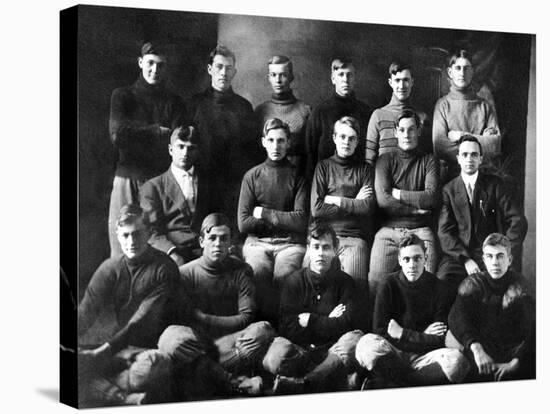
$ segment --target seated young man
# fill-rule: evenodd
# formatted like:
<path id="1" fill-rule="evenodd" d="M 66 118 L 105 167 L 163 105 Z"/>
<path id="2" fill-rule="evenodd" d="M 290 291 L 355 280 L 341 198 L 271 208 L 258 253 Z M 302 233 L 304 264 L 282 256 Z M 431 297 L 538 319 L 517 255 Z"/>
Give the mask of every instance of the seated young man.
<path id="1" fill-rule="evenodd" d="M 263 368 L 277 377 L 274 386 L 274 394 L 295 393 L 347 389 L 347 375 L 355 369 L 354 353 L 355 345 L 364 332 L 357 330 L 366 324 L 365 307 L 360 300 L 353 279 L 338 268 L 334 260 L 338 249 L 338 239 L 335 232 L 327 223 L 314 221 L 311 226 L 308 238 L 309 267 L 298 270 L 286 279 L 282 290 L 280 312 L 280 337 L 275 338 L 263 360 Z"/>
<path id="2" fill-rule="evenodd" d="M 86 348 L 91 344 L 83 343 L 85 334 L 92 326 L 102 311 L 112 306 L 116 315 L 118 330 L 108 341 L 93 349 L 79 349 L 80 379 L 80 404 L 84 406 L 125 404 L 137 402 L 135 397 L 123 391 L 146 391 L 143 386 L 124 389 L 112 385 L 108 377 L 118 373 L 121 359 L 128 360 L 123 354 L 128 354 L 126 348 L 133 347 L 132 358 L 136 355 L 136 348 L 156 348 L 157 341 L 163 330 L 168 326 L 171 313 L 170 300 L 179 275 L 176 264 L 165 254 L 151 247 L 147 243 L 150 233 L 147 217 L 139 206 L 130 204 L 122 207 L 116 223 L 116 231 L 123 255 L 110 258 L 103 262 L 93 275 L 78 309 L 78 323 L 79 345 Z M 155 377 L 157 382 L 167 378 Z M 119 351 L 126 351 L 118 355 Z"/>
<path id="3" fill-rule="evenodd" d="M 456 349 L 445 348 L 445 339 L 447 315 L 451 304 L 451 299 L 443 285 L 434 275 L 425 270 L 427 255 L 424 242 L 413 233 L 400 239 L 398 260 L 402 269 L 383 278 L 377 293 L 373 319 L 373 333 L 366 334 L 358 343 L 356 349 L 356 358 L 360 365 L 372 372 L 370 387 L 377 388 L 396 386 L 441 384 L 462 382 L 469 369 L 469 363 L 462 353 Z"/>
<path id="4" fill-rule="evenodd" d="M 527 294 L 524 277 L 510 269 L 512 260 L 510 239 L 501 234 L 492 232 L 483 242 L 483 258 L 487 271 L 470 275 L 461 283 L 456 300 L 449 314 L 449 332 L 447 336 L 447 345 L 461 349 L 473 361 L 481 378 L 487 380 L 497 380 L 535 378 L 535 300 Z"/>
<path id="5" fill-rule="evenodd" d="M 158 349 L 172 358 L 175 365 L 176 380 L 179 385 L 178 394 L 180 398 L 199 399 L 228 396 L 234 391 L 234 382 L 239 378 L 232 375 L 250 372 L 257 368 L 274 336 L 273 330 L 268 322 L 255 322 L 256 311 L 255 290 L 252 271 L 249 265 L 229 255 L 231 233 L 229 219 L 224 214 L 212 213 L 204 219 L 201 227 L 199 239 L 203 252 L 201 257 L 180 267 L 180 284 L 177 297 L 178 315 L 178 325 L 169 326 L 159 338 Z"/>
<path id="6" fill-rule="evenodd" d="M 440 194 L 438 162 L 432 154 L 426 154 L 418 149 L 418 142 L 421 126 L 419 116 L 413 111 L 405 110 L 396 119 L 396 134 L 398 141 L 398 147 L 396 151 L 382 154 L 377 160 L 375 182 L 376 197 L 382 218 L 381 227 L 376 233 L 371 252 L 370 270 L 368 278 L 370 296 L 373 298 L 377 291 L 377 286 L 384 277 L 396 270 L 398 262 L 398 246 L 400 239 L 409 234 L 415 234 L 424 241 L 427 251 L 426 269 L 430 272 L 435 272 L 437 264 L 435 235 L 431 228 L 433 220 L 433 214 L 439 207 Z"/>
<path id="7" fill-rule="evenodd" d="M 154 247 L 165 252 L 180 266 L 196 257 L 195 251 L 199 248 L 198 243 L 198 231 L 202 220 L 208 212 L 210 200 L 209 185 L 207 176 L 202 174 L 197 162 L 199 158 L 199 137 L 196 129 L 191 126 L 180 126 L 173 131 L 168 149 L 172 160 L 170 168 L 161 175 L 146 182 L 141 189 L 141 206 L 148 213 L 152 229 L 152 236 L 149 243 Z"/>
<path id="8" fill-rule="evenodd" d="M 238 222 L 240 232 L 247 235 L 243 248 L 243 258 L 252 268 L 256 285 L 261 316 L 273 321 L 277 320 L 278 291 L 285 277 L 301 267 L 305 250 L 305 235 L 307 228 L 307 201 L 308 193 L 305 179 L 299 175 L 296 167 L 290 163 L 286 156 L 290 141 L 290 131 L 288 125 L 277 118 L 266 120 L 263 130 L 262 143 L 267 153 L 267 160 L 247 172 L 243 179 L 239 201 Z"/>
<path id="9" fill-rule="evenodd" d="M 371 166 L 362 159 L 356 159 L 354 155 L 360 139 L 358 121 L 354 118 L 346 116 L 336 121 L 334 125 L 333 138 L 336 150 L 332 157 L 320 161 L 316 167 L 311 190 L 311 214 L 313 218 L 321 218 L 327 220 L 334 229 L 338 237 L 340 247 L 339 256 L 343 271 L 350 275 L 362 291 L 366 292 L 368 267 L 369 249 L 367 242 L 371 225 L 370 219 L 376 207 L 373 187 L 374 177 L 374 172 Z"/>

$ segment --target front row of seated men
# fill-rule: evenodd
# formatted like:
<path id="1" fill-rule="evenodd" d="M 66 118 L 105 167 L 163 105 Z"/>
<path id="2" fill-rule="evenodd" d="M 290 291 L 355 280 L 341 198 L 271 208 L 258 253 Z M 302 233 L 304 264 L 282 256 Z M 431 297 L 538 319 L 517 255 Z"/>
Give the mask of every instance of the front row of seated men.
<path id="1" fill-rule="evenodd" d="M 249 265 L 230 254 L 231 234 L 228 217 L 217 213 L 209 214 L 202 222 L 199 240 L 203 255 L 178 269 L 173 260 L 147 243 L 151 233 L 146 213 L 137 204 L 122 207 L 117 223 L 117 236 L 123 252 L 122 256 L 105 260 L 93 276 L 78 310 L 80 336 L 88 330 L 103 309 L 113 305 L 119 328 L 103 345 L 79 350 L 81 405 L 114 405 L 227 397 L 242 394 L 280 394 L 334 390 L 358 389 L 364 377 L 364 388 L 464 382 L 465 378 L 497 379 L 534 378 L 534 302 L 525 292 L 523 277 L 508 269 L 512 260 L 510 240 L 497 232 L 487 236 L 482 246 L 487 272 L 472 274 L 461 283 L 455 303 L 437 278 L 425 269 L 427 254 L 424 242 L 412 233 L 399 242 L 398 262 L 402 269 L 385 277 L 376 297 L 372 329 L 368 326 L 367 306 L 361 300 L 352 278 L 341 270 L 337 261 L 338 239 L 329 223 L 313 221 L 308 234 L 309 265 L 292 273 L 283 281 L 279 317 L 279 337 L 269 322 L 257 321 L 257 305 L 252 270 Z"/>

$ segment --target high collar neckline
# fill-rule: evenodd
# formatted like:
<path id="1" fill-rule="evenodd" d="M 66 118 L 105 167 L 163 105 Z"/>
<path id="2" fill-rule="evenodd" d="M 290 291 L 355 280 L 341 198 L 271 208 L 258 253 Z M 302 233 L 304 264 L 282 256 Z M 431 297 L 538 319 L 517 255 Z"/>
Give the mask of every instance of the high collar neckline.
<path id="1" fill-rule="evenodd" d="M 354 157 L 353 155 L 349 157 L 345 158 L 339 156 L 336 151 L 335 152 L 331 158 L 337 163 L 337 164 L 346 166 L 354 163 Z"/>
<path id="2" fill-rule="evenodd" d="M 288 105 L 291 104 L 295 103 L 297 100 L 295 96 L 294 97 L 293 92 L 294 91 L 290 90 L 289 91 L 277 94 L 273 93 L 271 97 L 271 101 L 276 104 Z"/>
<path id="3" fill-rule="evenodd" d="M 278 161 L 273 161 L 268 156 L 264 162 L 267 166 L 275 168 L 279 168 L 287 165 L 289 162 L 286 156 L 285 158 L 284 158 Z"/>
<path id="4" fill-rule="evenodd" d="M 449 96 L 454 99 L 468 100 L 472 99 L 476 97 L 475 91 L 474 91 L 472 86 L 462 89 L 457 88 L 456 86 L 452 85 L 450 89 Z"/>

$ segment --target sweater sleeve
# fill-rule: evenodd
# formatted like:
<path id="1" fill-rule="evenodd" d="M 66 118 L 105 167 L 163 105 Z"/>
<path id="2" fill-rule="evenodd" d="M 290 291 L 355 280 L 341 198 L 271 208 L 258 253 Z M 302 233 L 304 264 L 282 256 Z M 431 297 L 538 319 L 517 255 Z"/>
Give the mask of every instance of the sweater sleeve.
<path id="1" fill-rule="evenodd" d="M 375 110 L 372 114 L 369 121 L 367 129 L 366 142 L 366 162 L 367 162 L 374 167 L 376 160 L 378 156 L 379 146 L 379 140 L 380 134 L 378 124 L 378 110 Z"/>
<path id="2" fill-rule="evenodd" d="M 463 280 L 459 288 L 457 296 L 449 314 L 449 329 L 455 337 L 465 348 L 469 350 L 472 343 L 477 342 L 481 342 L 481 334 L 479 330 L 480 323 L 478 313 L 481 306 L 482 290 L 480 285 L 472 275 Z"/>
<path id="3" fill-rule="evenodd" d="M 304 307 L 304 302 L 306 302 L 304 287 L 302 286 L 300 274 L 302 270 L 288 276 L 285 281 L 282 288 L 281 293 L 279 316 L 279 327 L 281 335 L 288 339 L 292 342 L 298 344 L 306 344 L 312 342 L 309 327 L 304 328 L 298 323 L 298 314 L 308 311 Z"/>
<path id="4" fill-rule="evenodd" d="M 261 219 L 258 219 L 253 216 L 254 209 L 257 205 L 255 193 L 253 174 L 254 169 L 247 171 L 244 177 L 241 185 L 241 189 L 238 206 L 238 227 L 240 232 L 244 234 L 258 234 L 265 233 L 270 227 L 268 222 Z"/>
<path id="5" fill-rule="evenodd" d="M 142 208 L 148 215 L 152 234 L 149 240 L 149 242 L 153 247 L 166 253 L 176 246 L 166 235 L 166 226 L 164 214 L 160 197 L 157 190 L 151 181 L 147 181 L 140 189 L 140 203 Z"/>
<path id="6" fill-rule="evenodd" d="M 433 120 L 432 138 L 433 140 L 434 155 L 438 158 L 452 163 L 456 153 L 456 144 L 450 141 L 448 137 L 449 127 L 447 122 L 446 101 L 442 97 L 435 105 Z"/>
<path id="7" fill-rule="evenodd" d="M 410 206 L 421 209 L 433 210 L 439 207 L 440 194 L 439 181 L 439 162 L 431 155 L 426 162 L 426 174 L 423 186 L 423 190 L 416 191 L 400 190 L 400 200 L 404 203 Z"/>
<path id="8" fill-rule="evenodd" d="M 297 182 L 297 189 L 294 200 L 293 211 L 282 211 L 266 208 L 262 208 L 262 218 L 273 226 L 273 228 L 295 233 L 304 234 L 307 228 L 308 211 L 307 207 L 308 201 L 308 191 L 307 184 L 304 178 L 300 177 Z"/>
<path id="9" fill-rule="evenodd" d="M 315 172 L 312 183 L 311 196 L 311 216 L 318 218 L 332 218 L 338 216 L 339 212 L 339 208 L 334 205 L 325 203 L 324 199 L 327 194 L 327 189 L 328 185 L 327 178 L 327 172 L 326 165 L 319 163 L 315 169 Z"/>
<path id="10" fill-rule="evenodd" d="M 376 208 L 376 200 L 374 194 L 374 176 L 373 171 L 369 164 L 367 164 L 362 178 L 362 187 L 367 186 L 371 187 L 373 190 L 373 195 L 361 200 L 353 198 L 341 197 L 341 203 L 339 209 L 344 211 L 346 213 L 359 216 L 368 216 L 373 214 Z"/>
<path id="11" fill-rule="evenodd" d="M 379 206 L 388 214 L 392 216 L 405 216 L 414 214 L 416 208 L 407 205 L 401 202 L 392 196 L 392 190 L 393 186 L 392 179 L 392 175 L 390 157 L 383 156 L 378 158 L 376 165 L 375 182 L 375 186 L 376 198 Z"/>

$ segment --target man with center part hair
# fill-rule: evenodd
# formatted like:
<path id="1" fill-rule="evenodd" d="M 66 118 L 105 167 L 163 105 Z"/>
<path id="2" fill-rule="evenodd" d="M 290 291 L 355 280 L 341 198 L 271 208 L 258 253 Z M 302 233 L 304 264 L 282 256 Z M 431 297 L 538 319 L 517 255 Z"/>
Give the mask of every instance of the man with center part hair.
<path id="1" fill-rule="evenodd" d="M 268 73 L 267 77 L 273 92 L 271 99 L 259 105 L 255 110 L 255 114 L 259 121 L 260 125 L 264 125 L 268 119 L 277 118 L 288 124 L 290 132 L 289 147 L 287 156 L 289 161 L 297 167 L 300 174 L 304 173 L 306 160 L 305 145 L 305 135 L 307 120 L 311 112 L 310 106 L 301 100 L 296 98 L 291 88 L 291 84 L 294 78 L 293 67 L 292 61 L 286 56 L 276 55 L 271 58 L 268 63 Z"/>
<path id="2" fill-rule="evenodd" d="M 377 159 L 380 155 L 388 152 L 395 151 L 398 147 L 398 141 L 396 135 L 396 120 L 400 113 L 407 109 L 414 110 L 411 105 L 410 98 L 414 82 L 410 65 L 406 63 L 398 61 L 394 61 L 390 65 L 388 70 L 389 74 L 388 83 L 392 90 L 392 94 L 390 102 L 383 107 L 374 110 L 368 124 L 368 128 L 366 134 L 366 161 L 374 166 Z M 420 137 L 419 147 L 425 152 L 431 152 L 431 137 L 425 135 L 431 132 L 429 125 L 429 118 L 424 112 L 416 111 L 421 121 L 421 129 L 422 133 Z"/>
<path id="3" fill-rule="evenodd" d="M 442 283 L 432 274 L 424 269 L 427 257 L 424 242 L 416 235 L 410 234 L 400 240 L 398 260 L 401 270 L 390 274 L 381 282 L 376 297 L 373 319 L 373 332 L 362 337 L 356 347 L 356 358 L 360 365 L 372 372 L 366 388 L 382 388 L 390 386 L 427 385 L 453 383 L 461 382 L 468 373 L 469 363 L 459 350 L 444 347 L 448 311 L 451 305 L 451 299 Z"/>
<path id="4" fill-rule="evenodd" d="M 360 329 L 366 325 L 366 310 L 352 278 L 339 269 L 335 260 L 338 248 L 338 239 L 333 229 L 326 222 L 314 221 L 310 228 L 308 239 L 309 266 L 293 273 L 284 282 L 281 298 L 279 337 L 275 338 L 263 360 L 263 365 L 266 370 L 277 377 L 274 384 L 274 394 L 344 390 L 349 388 L 347 378 L 357 368 L 354 356 L 355 345 L 363 333 Z"/>
<path id="5" fill-rule="evenodd" d="M 355 86 L 356 69 L 351 60 L 347 58 L 336 58 L 331 63 L 331 81 L 334 86 L 334 95 L 315 107 L 308 121 L 306 132 L 306 147 L 307 157 L 306 178 L 311 178 L 318 162 L 334 155 L 335 146 L 332 138 L 333 134 L 334 123 L 343 116 L 349 116 L 355 118 L 359 123 L 359 129 L 357 133 L 359 137 L 365 136 L 368 122 L 372 112 L 371 108 L 365 103 L 357 99 L 354 92 Z M 365 160 L 365 140 L 360 140 L 357 150 L 354 156 L 357 160 Z"/>
<path id="6" fill-rule="evenodd" d="M 169 326 L 160 337 L 158 343 L 158 349 L 173 358 L 181 388 L 185 392 L 192 394 L 196 392 L 201 398 L 226 396 L 231 395 L 233 388 L 233 381 L 238 379 L 232 375 L 248 373 L 259 367 L 261 359 L 274 336 L 273 328 L 266 322 L 254 322 L 257 310 L 252 270 L 249 265 L 230 255 L 231 233 L 228 217 L 219 213 L 212 213 L 204 219 L 201 227 L 199 241 L 204 253 L 201 257 L 180 267 L 180 288 L 177 293 L 178 317 L 178 325 Z"/>
<path id="7" fill-rule="evenodd" d="M 370 220 L 376 206 L 373 188 L 374 175 L 372 167 L 361 159 L 353 158 L 361 141 L 359 133 L 360 129 L 358 121 L 351 117 L 341 117 L 334 125 L 333 141 L 337 150 L 330 158 L 320 161 L 316 167 L 311 190 L 311 217 L 325 219 L 332 225 L 338 237 L 340 248 L 339 259 L 342 266 L 342 270 L 351 276 L 362 293 L 366 294 L 369 250 L 367 243 L 371 226 Z"/>
<path id="8" fill-rule="evenodd" d="M 167 57 L 160 44 L 148 42 L 142 46 L 138 64 L 141 72 L 139 78 L 133 85 L 115 89 L 112 93 L 109 123 L 110 137 L 118 153 L 117 164 L 110 200 L 109 215 L 109 238 L 112 258 L 122 254 L 116 235 L 116 220 L 120 210 L 123 206 L 130 203 L 139 204 L 139 189 L 145 181 L 162 173 L 170 164 L 170 159 L 166 151 L 172 129 L 183 123 L 186 115 L 185 107 L 181 98 L 166 88 L 166 73 Z"/>
<path id="9" fill-rule="evenodd" d="M 439 207 L 439 165 L 433 154 L 426 154 L 418 149 L 418 137 L 420 133 L 420 121 L 416 113 L 406 110 L 398 116 L 396 130 L 398 141 L 398 150 L 379 156 L 376 166 L 375 185 L 376 197 L 382 217 L 382 226 L 376 234 L 371 252 L 370 270 L 368 279 L 371 299 L 375 296 L 378 283 L 387 275 L 396 270 L 398 254 L 397 246 L 401 238 L 409 234 L 415 234 L 426 243 L 427 253 L 426 269 L 430 272 L 435 272 L 437 264 L 435 235 L 432 230 L 433 214 Z"/>
<path id="10" fill-rule="evenodd" d="M 243 257 L 253 270 L 258 296 L 260 314 L 274 323 L 277 319 L 278 292 L 285 277 L 301 267 L 305 250 L 305 235 L 307 227 L 308 189 L 305 180 L 287 158 L 287 151 L 290 145 L 290 135 L 289 126 L 277 117 L 266 121 L 263 129 L 262 144 L 267 154 L 267 160 L 248 171 L 243 178 L 239 202 L 238 223 L 240 232 L 247 235 L 243 248 Z"/>
<path id="11" fill-rule="evenodd" d="M 171 167 L 164 173 L 146 182 L 141 189 L 141 205 L 148 214 L 153 233 L 149 243 L 154 247 L 167 253 L 179 266 L 197 257 L 196 252 L 199 248 L 198 235 L 202 220 L 209 211 L 213 195 L 210 192 L 210 185 L 208 177 L 198 164 L 200 140 L 196 129 L 191 126 L 180 126 L 173 131 L 168 149 L 172 159 Z"/>
<path id="12" fill-rule="evenodd" d="M 211 51 L 207 71 L 211 78 L 211 85 L 203 92 L 192 97 L 190 104 L 190 123 L 197 128 L 201 141 L 201 153 L 204 170 L 210 176 L 219 206 L 218 211 L 223 213 L 229 217 L 233 230 L 237 227 L 237 214 L 239 191 L 242 178 L 245 172 L 262 161 L 263 155 L 257 137 L 258 128 L 250 102 L 233 91 L 231 84 L 237 72 L 235 54 L 225 46 L 219 45 Z"/>
<path id="13" fill-rule="evenodd" d="M 510 269 L 512 258 L 511 250 L 512 244 L 506 236 L 498 233 L 492 233 L 483 241 L 483 258 L 487 271 L 470 275 L 461 283 L 456 300 L 449 315 L 449 332 L 446 339 L 447 345 L 462 349 L 471 360 L 481 378 L 490 380 L 527 379 L 535 378 L 536 370 L 536 325 L 535 316 L 536 306 L 533 298 L 527 294 L 526 278 Z"/>

